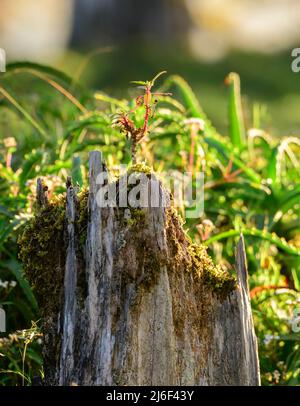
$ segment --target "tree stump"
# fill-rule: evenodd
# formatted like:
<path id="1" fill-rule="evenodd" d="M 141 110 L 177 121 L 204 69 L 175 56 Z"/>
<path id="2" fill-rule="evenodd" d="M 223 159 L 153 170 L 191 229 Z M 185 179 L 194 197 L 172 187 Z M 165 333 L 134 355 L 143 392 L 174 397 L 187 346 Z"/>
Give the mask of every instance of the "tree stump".
<path id="1" fill-rule="evenodd" d="M 174 208 L 161 206 L 129 210 L 119 207 L 98 207 L 97 194 L 100 187 L 97 183 L 97 176 L 106 170 L 99 152 L 91 152 L 89 166 L 89 190 L 79 194 L 69 181 L 67 185 L 67 197 L 56 206 L 41 195 L 43 189 L 40 182 L 38 201 L 44 205 L 21 237 L 21 256 L 27 276 L 35 288 L 43 316 L 45 385 L 259 385 L 260 381 L 256 339 L 249 300 L 244 242 L 241 236 L 236 253 L 236 280 L 214 265 L 203 246 L 193 245 L 184 232 Z M 161 199 L 170 200 L 170 194 L 161 185 L 159 192 Z"/>

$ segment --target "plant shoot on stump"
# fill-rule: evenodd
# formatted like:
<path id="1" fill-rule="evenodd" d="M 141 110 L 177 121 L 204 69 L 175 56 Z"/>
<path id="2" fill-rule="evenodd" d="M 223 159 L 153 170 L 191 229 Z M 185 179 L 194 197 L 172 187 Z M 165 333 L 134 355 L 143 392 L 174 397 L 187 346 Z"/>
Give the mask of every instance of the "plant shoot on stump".
<path id="1" fill-rule="evenodd" d="M 144 138 L 148 134 L 149 130 L 149 122 L 150 118 L 154 116 L 155 106 L 157 102 L 156 97 L 163 96 L 169 96 L 173 94 L 169 93 L 161 93 L 157 92 L 153 93 L 151 90 L 155 83 L 155 82 L 161 75 L 166 73 L 166 71 L 162 71 L 157 74 L 151 81 L 132 81 L 131 83 L 138 85 L 138 88 L 144 89 L 144 94 L 138 96 L 135 100 L 135 107 L 128 112 L 122 112 L 118 114 L 114 120 L 114 125 L 121 127 L 121 132 L 125 133 L 126 137 L 130 139 L 131 143 L 131 156 L 133 165 L 137 163 L 136 154 L 137 150 L 137 146 Z M 136 127 L 135 123 L 128 117 L 135 112 L 139 107 L 144 107 L 145 112 L 144 115 L 144 121 L 142 127 Z"/>

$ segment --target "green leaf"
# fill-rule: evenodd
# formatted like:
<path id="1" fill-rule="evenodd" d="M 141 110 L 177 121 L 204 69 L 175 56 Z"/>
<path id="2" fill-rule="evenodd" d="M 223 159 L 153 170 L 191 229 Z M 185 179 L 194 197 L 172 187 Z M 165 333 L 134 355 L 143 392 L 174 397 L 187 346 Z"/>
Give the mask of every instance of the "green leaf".
<path id="1" fill-rule="evenodd" d="M 38 150 L 33 152 L 27 156 L 19 179 L 20 185 L 23 187 L 28 179 L 31 179 L 36 176 L 35 166 L 42 161 L 43 155 L 42 151 Z"/>
<path id="2" fill-rule="evenodd" d="M 148 84 L 146 82 L 142 81 L 132 81 L 129 83 L 140 85 L 146 86 Z"/>
<path id="3" fill-rule="evenodd" d="M 5 268 L 9 269 L 14 276 L 18 282 L 29 302 L 33 309 L 36 311 L 38 310 L 38 305 L 34 295 L 30 286 L 28 282 L 24 277 L 20 263 L 14 259 L 9 259 L 11 260 L 1 261 L 0 264 L 3 268 Z"/>
<path id="4" fill-rule="evenodd" d="M 81 160 L 80 156 L 75 156 L 73 157 L 72 166 L 72 172 L 71 174 L 73 183 L 76 185 L 77 183 L 81 188 L 83 184 L 83 179 L 81 167 Z"/>
<path id="5" fill-rule="evenodd" d="M 177 75 L 169 77 L 166 82 L 166 87 L 176 86 L 180 92 L 186 107 L 187 111 L 189 117 L 202 118 L 205 122 L 205 132 L 209 137 L 217 135 L 217 131 L 211 123 L 200 105 L 197 98 L 188 83 L 181 77 Z"/>
<path id="6" fill-rule="evenodd" d="M 162 75 L 167 73 L 167 71 L 162 71 L 158 73 L 151 81 L 152 84 L 154 84 L 157 79 Z"/>
<path id="7" fill-rule="evenodd" d="M 296 289 L 300 292 L 300 270 L 299 268 L 297 273 L 297 270 L 295 268 L 291 268 L 291 271 L 294 283 Z"/>
<path id="8" fill-rule="evenodd" d="M 272 148 L 271 156 L 269 160 L 269 162 L 267 166 L 267 177 L 271 179 L 272 181 L 272 183 L 276 183 L 278 179 L 277 176 L 277 160 L 278 148 L 276 147 L 274 148 Z"/>
<path id="9" fill-rule="evenodd" d="M 97 92 L 94 96 L 96 100 L 102 101 L 121 108 L 125 110 L 126 110 L 128 106 L 128 102 L 125 100 L 120 100 L 107 95 L 104 93 Z"/>
<path id="10" fill-rule="evenodd" d="M 224 232 L 215 235 L 204 242 L 207 246 L 213 242 L 218 241 L 229 238 L 239 236 L 241 233 L 245 236 L 249 236 L 259 238 L 263 240 L 266 240 L 274 244 L 283 251 L 291 255 L 300 256 L 300 250 L 297 249 L 290 245 L 283 239 L 279 237 L 274 233 L 270 233 L 264 230 L 254 229 L 256 228 L 249 229 L 243 228 L 240 230 L 234 230 L 234 229 Z"/>
<path id="11" fill-rule="evenodd" d="M 2 87 L 0 85 L 0 94 L 1 94 L 19 111 L 23 116 L 40 134 L 43 138 L 47 138 L 47 134 L 46 132 L 33 117 L 30 113 L 27 112 L 25 108 L 23 108 L 13 96 L 6 90 Z"/>
<path id="12" fill-rule="evenodd" d="M 228 75 L 226 81 L 229 86 L 229 129 L 231 141 L 234 147 L 237 147 L 240 151 L 245 145 L 246 138 L 245 131 L 245 127 L 241 101 L 240 80 L 239 75 L 233 72 Z"/>
<path id="13" fill-rule="evenodd" d="M 8 75 L 13 73 L 17 71 L 25 71 L 29 69 L 38 71 L 52 76 L 57 78 L 61 80 L 65 83 L 69 85 L 73 84 L 73 79 L 63 72 L 54 68 L 50 66 L 31 62 L 14 62 L 16 63 L 11 63 L 7 64 L 6 69 L 6 73 L 5 71 L 4 75 Z"/>
<path id="14" fill-rule="evenodd" d="M 110 124 L 107 119 L 102 116 L 98 114 L 96 114 L 72 123 L 72 125 L 68 128 L 63 137 L 63 140 L 69 139 L 71 135 L 76 132 L 91 127 L 100 128 L 104 128 L 110 125 Z M 77 138 L 73 136 L 73 140 L 77 140 L 79 134 L 78 132 L 77 137 Z"/>
<path id="15" fill-rule="evenodd" d="M 221 156 L 225 157 L 227 162 L 227 164 L 231 158 L 233 162 L 238 168 L 242 169 L 249 179 L 256 183 L 260 184 L 261 182 L 261 177 L 251 168 L 247 166 L 242 162 L 240 158 L 238 158 L 236 153 L 234 153 L 230 147 L 229 147 L 224 143 L 214 138 L 205 137 L 204 140 L 207 144 L 214 148 L 219 152 Z"/>

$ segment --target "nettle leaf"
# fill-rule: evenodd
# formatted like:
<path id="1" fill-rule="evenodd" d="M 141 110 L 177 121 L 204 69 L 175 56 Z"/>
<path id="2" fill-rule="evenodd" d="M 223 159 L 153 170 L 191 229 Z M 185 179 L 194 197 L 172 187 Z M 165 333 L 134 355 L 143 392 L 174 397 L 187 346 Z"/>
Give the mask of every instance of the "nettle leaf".
<path id="1" fill-rule="evenodd" d="M 142 81 L 132 81 L 129 83 L 140 85 L 146 86 L 148 84 L 146 82 Z"/>

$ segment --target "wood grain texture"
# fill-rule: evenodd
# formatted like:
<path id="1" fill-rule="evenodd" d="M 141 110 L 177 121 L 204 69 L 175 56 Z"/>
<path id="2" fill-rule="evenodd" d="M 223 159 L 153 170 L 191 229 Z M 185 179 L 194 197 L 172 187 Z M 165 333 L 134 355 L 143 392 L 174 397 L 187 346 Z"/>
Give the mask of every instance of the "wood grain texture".
<path id="1" fill-rule="evenodd" d="M 119 208 L 105 207 L 99 208 L 97 204 L 97 194 L 100 188 L 96 178 L 105 170 L 100 152 L 92 152 L 90 156 L 88 211 L 88 220 L 84 261 L 79 261 L 77 252 L 79 243 L 75 223 L 78 213 L 76 193 L 71 184 L 67 188 L 67 225 L 68 245 L 66 255 L 63 295 L 58 330 L 60 341 L 56 356 L 59 360 L 54 379 L 45 377 L 46 383 L 63 385 L 260 385 L 256 338 L 254 330 L 248 291 L 247 272 L 243 237 L 239 242 L 236 255 L 237 288 L 225 298 L 221 298 L 205 286 L 198 277 L 184 268 L 184 262 L 174 263 L 171 242 L 168 233 L 168 221 L 165 207 L 147 208 L 142 209 L 142 222 L 133 226 L 125 221 L 127 214 Z M 170 195 L 161 187 L 160 192 L 167 201 Z M 79 277 L 79 272 L 84 273 L 84 288 Z"/>

